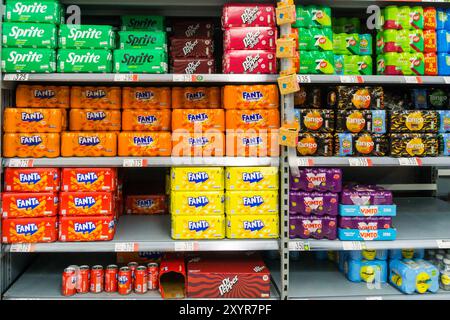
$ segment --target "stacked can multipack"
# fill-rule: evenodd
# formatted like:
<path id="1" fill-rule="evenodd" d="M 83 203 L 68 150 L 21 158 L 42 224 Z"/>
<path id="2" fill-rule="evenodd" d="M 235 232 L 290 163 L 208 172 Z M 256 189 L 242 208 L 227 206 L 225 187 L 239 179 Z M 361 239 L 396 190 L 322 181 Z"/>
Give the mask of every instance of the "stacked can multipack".
<path id="1" fill-rule="evenodd" d="M 63 9 L 58 1 L 50 0 L 32 1 L 8 0 L 5 7 L 6 11 L 2 25 L 2 51 L 1 66 L 2 72 L 9 73 L 17 72 L 26 73 L 51 73 L 56 72 L 56 59 L 57 35 L 58 25 L 63 22 L 64 16 L 62 15 Z"/>
<path id="2" fill-rule="evenodd" d="M 277 67 L 275 54 L 276 48 L 277 31 L 275 17 L 275 6 L 267 4 L 226 4 L 223 9 L 222 18 L 222 27 L 224 31 L 223 73 L 252 74 L 275 74 L 277 71 Z"/>

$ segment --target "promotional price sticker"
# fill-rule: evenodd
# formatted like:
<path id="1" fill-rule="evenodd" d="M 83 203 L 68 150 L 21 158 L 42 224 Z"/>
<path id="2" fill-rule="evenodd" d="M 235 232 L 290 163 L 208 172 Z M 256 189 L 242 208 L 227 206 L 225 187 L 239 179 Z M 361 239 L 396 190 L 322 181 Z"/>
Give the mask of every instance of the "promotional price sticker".
<path id="1" fill-rule="evenodd" d="M 34 252 L 35 248 L 35 244 L 29 243 L 15 243 L 17 244 L 12 244 L 10 248 L 10 252 L 21 253 L 27 253 Z"/>
<path id="2" fill-rule="evenodd" d="M 205 81 L 205 79 L 203 75 L 187 74 L 174 74 L 173 77 L 173 82 L 201 82 Z"/>
<path id="3" fill-rule="evenodd" d="M 450 249 L 450 240 L 439 240 L 435 241 L 437 242 L 437 247 L 440 249 Z"/>
<path id="4" fill-rule="evenodd" d="M 343 83 L 364 83 L 364 78 L 361 76 L 340 76 L 340 82 Z"/>
<path id="5" fill-rule="evenodd" d="M 289 243 L 289 250 L 296 251 L 311 251 L 310 244 L 308 241 L 292 241 L 290 242 Z"/>
<path id="6" fill-rule="evenodd" d="M 18 73 L 16 74 L 7 74 L 4 76 L 4 80 L 7 81 L 28 81 L 29 79 L 29 74 L 23 73 Z"/>
<path id="7" fill-rule="evenodd" d="M 137 252 L 139 251 L 138 248 L 139 247 L 137 243 L 129 242 L 127 243 L 116 243 L 115 246 L 115 252 Z"/>
<path id="8" fill-rule="evenodd" d="M 135 82 L 139 81 L 139 78 L 137 74 L 115 74 L 114 77 L 114 81 L 119 82 Z"/>
<path id="9" fill-rule="evenodd" d="M 399 165 L 402 166 L 422 166 L 422 160 L 419 158 L 399 158 Z"/>
<path id="10" fill-rule="evenodd" d="M 123 167 L 146 167 L 148 161 L 145 159 L 124 159 L 123 162 Z"/>
<path id="11" fill-rule="evenodd" d="M 445 84 L 450 84 L 450 77 L 443 77 L 444 79 Z"/>
<path id="12" fill-rule="evenodd" d="M 411 76 L 405 76 L 404 79 L 405 83 L 412 84 L 419 84 L 423 83 L 423 81 L 421 77 Z"/>
<path id="13" fill-rule="evenodd" d="M 355 241 L 344 241 L 342 242 L 343 246 L 343 250 L 347 251 L 352 250 L 363 250 L 367 249 L 365 242 Z"/>
<path id="14" fill-rule="evenodd" d="M 8 167 L 23 168 L 29 167 L 33 167 L 34 161 L 33 159 L 11 159 L 7 161 Z"/>
<path id="15" fill-rule="evenodd" d="M 349 158 L 349 165 L 353 167 L 372 167 L 373 165 L 373 163 L 371 159 L 367 158 Z"/>
<path id="16" fill-rule="evenodd" d="M 199 246 L 198 242 L 182 242 L 176 241 L 174 244 L 174 251 L 186 252 L 189 251 L 198 251 L 199 247 Z"/>

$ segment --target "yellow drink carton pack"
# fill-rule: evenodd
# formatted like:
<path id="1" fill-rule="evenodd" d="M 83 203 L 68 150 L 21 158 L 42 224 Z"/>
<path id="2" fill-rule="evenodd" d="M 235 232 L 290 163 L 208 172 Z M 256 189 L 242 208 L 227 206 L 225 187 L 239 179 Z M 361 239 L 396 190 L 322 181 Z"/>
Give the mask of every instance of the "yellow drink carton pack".
<path id="1" fill-rule="evenodd" d="M 218 190 L 222 191 L 224 188 L 224 168 L 220 167 L 172 167 L 170 176 L 171 178 L 171 190 L 176 191 L 193 191 L 206 190 L 213 191 Z"/>
<path id="2" fill-rule="evenodd" d="M 193 239 L 221 239 L 225 238 L 225 218 L 223 215 L 201 216 L 186 216 L 172 216 L 172 223 L 171 230 L 172 238 L 177 240 L 180 239 L 188 240 Z"/>
<path id="3" fill-rule="evenodd" d="M 262 215 L 258 216 L 250 215 L 239 215 L 227 216 L 227 225 L 226 230 L 227 238 L 234 239 L 265 238 L 263 239 L 278 238 L 279 236 L 279 214 L 272 214 L 270 215 Z"/>
<path id="4" fill-rule="evenodd" d="M 278 167 L 226 167 L 225 179 L 226 189 L 229 190 L 279 190 L 279 184 Z"/>
<path id="5" fill-rule="evenodd" d="M 278 191 L 227 191 L 226 196 L 226 211 L 227 215 L 233 215 L 242 214 L 246 215 L 255 214 L 261 215 L 262 214 L 274 214 L 279 212 L 278 195 Z"/>
<path id="6" fill-rule="evenodd" d="M 172 191 L 170 199 L 171 199 L 171 214 L 174 215 L 213 215 L 224 214 L 224 195 L 223 191 Z"/>

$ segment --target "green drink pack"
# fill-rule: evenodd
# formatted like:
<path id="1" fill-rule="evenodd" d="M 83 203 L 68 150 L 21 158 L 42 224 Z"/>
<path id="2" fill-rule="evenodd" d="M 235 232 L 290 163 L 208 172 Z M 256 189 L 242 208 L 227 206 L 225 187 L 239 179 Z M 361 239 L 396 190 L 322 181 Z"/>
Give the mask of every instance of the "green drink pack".
<path id="1" fill-rule="evenodd" d="M 333 34 L 331 28 L 313 28 L 307 29 L 303 28 L 298 30 L 299 36 L 299 51 L 333 51 Z"/>
<path id="2" fill-rule="evenodd" d="M 119 37 L 120 49 L 161 49 L 167 51 L 167 37 L 166 32 L 160 31 L 120 31 L 118 33 Z"/>
<path id="3" fill-rule="evenodd" d="M 17 72 L 24 73 L 51 73 L 56 71 L 55 50 L 51 49 L 18 48 L 2 48 L 2 59 L 1 64 L 2 68 L 2 72 L 9 73 Z"/>
<path id="4" fill-rule="evenodd" d="M 114 51 L 114 71 L 120 73 L 154 73 L 159 74 L 168 72 L 167 59 L 167 54 L 164 50 L 158 49 L 122 49 Z"/>
<path id="5" fill-rule="evenodd" d="M 112 54 L 110 50 L 98 49 L 99 50 L 83 49 L 60 49 L 57 56 L 58 72 L 65 73 L 107 73 L 112 71 Z"/>
<path id="6" fill-rule="evenodd" d="M 321 52 L 315 51 L 300 51 L 300 59 L 299 74 L 335 74 L 334 65 L 334 55 L 332 51 Z"/>
<path id="7" fill-rule="evenodd" d="M 298 28 L 302 27 L 304 28 L 315 27 L 321 28 L 324 27 L 331 27 L 331 8 L 327 6 L 321 6 L 312 5 L 308 6 L 296 6 L 296 21 L 292 26 Z"/>
<path id="8" fill-rule="evenodd" d="M 36 23 L 27 23 L 5 22 L 2 25 L 3 34 L 2 37 L 2 43 L 3 47 L 13 47 L 36 48 L 56 48 L 56 41 L 57 29 L 54 24 Z"/>
<path id="9" fill-rule="evenodd" d="M 338 75 L 372 75 L 373 64 L 371 56 L 344 55 L 334 55 L 334 61 L 335 73 Z"/>
<path id="10" fill-rule="evenodd" d="M 61 21 L 61 7 L 59 2 L 53 1 L 43 1 L 35 0 L 37 1 L 23 0 L 8 0 L 6 4 L 5 17 L 5 21 L 14 22 L 27 22 L 46 23 L 50 23 L 59 24 Z"/>
<path id="11" fill-rule="evenodd" d="M 370 34 L 350 34 L 342 33 L 340 34 L 333 34 L 333 50 L 335 54 L 342 55 L 372 55 L 372 38 Z"/>
<path id="12" fill-rule="evenodd" d="M 133 15 L 133 16 L 121 16 L 122 26 L 122 31 L 135 31 L 139 30 L 148 31 L 165 31 L 165 17 L 161 16 L 138 16 Z"/>
<path id="13" fill-rule="evenodd" d="M 65 24 L 60 26 L 59 31 L 59 47 L 66 49 L 115 49 L 115 35 L 111 26 L 101 25 L 69 25 Z"/>

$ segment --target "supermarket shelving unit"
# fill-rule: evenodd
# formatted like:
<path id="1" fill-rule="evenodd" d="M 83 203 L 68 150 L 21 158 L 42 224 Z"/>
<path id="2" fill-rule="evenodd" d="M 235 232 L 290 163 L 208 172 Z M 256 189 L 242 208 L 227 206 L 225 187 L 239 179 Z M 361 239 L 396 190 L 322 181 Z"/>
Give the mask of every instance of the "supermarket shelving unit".
<path id="1" fill-rule="evenodd" d="M 288 235 L 288 217 L 289 173 L 291 168 L 307 166 L 374 167 L 367 170 L 374 170 L 378 167 L 423 167 L 450 168 L 450 158 L 397 159 L 388 157 L 374 158 L 299 158 L 290 149 L 282 148 L 281 158 L 133 158 L 127 157 L 93 158 L 15 159 L 1 159 L 2 167 L 60 167 L 71 166 L 126 167 L 215 166 L 280 166 L 281 238 L 273 240 L 223 240 L 175 241 L 169 237 L 169 217 L 153 217 L 123 216 L 118 226 L 115 239 L 111 242 L 30 244 L 12 245 L 2 245 L 0 252 L 1 266 L 0 289 L 4 299 L 62 299 L 59 291 L 61 271 L 68 262 L 38 256 L 34 262 L 35 253 L 57 254 L 61 252 L 87 254 L 94 252 L 111 253 L 122 251 L 218 251 L 279 250 L 281 262 L 269 265 L 274 283 L 271 297 L 277 299 L 450 299 L 450 295 L 443 292 L 432 295 L 404 295 L 389 285 L 383 285 L 377 290 L 349 282 L 336 268 L 323 262 L 317 264 L 313 261 L 289 261 L 289 251 L 297 251 L 375 249 L 387 249 L 411 247 L 422 248 L 450 248 L 450 204 L 434 198 L 413 198 L 397 201 L 399 213 L 395 220 L 398 231 L 398 240 L 387 242 L 356 242 L 305 240 L 290 241 Z M 0 74 L 2 109 L 13 101 L 13 90 L 18 83 L 93 84 L 122 85 L 168 83 L 174 85 L 228 84 L 235 83 L 276 83 L 276 75 L 195 75 L 191 76 L 166 74 L 162 75 L 92 74 Z M 228 0 L 192 0 L 188 3 L 178 0 L 133 0 L 125 2 L 116 0 L 62 0 L 63 5 L 80 5 L 83 11 L 90 15 L 109 16 L 127 13 L 142 13 L 142 8 L 152 8 L 151 13 L 172 16 L 219 16 L 223 5 Z M 449 85 L 450 77 L 335 76 L 299 75 L 298 80 L 300 84 L 387 85 Z M 357 8 L 362 9 L 374 4 L 383 6 L 391 4 L 431 5 L 449 7 L 450 1 L 426 1 L 312 0 L 300 4 L 325 4 L 335 8 Z M 159 294 L 150 294 L 143 295 L 132 295 L 124 297 L 105 294 L 76 296 L 75 299 L 161 299 Z M 292 119 L 294 103 L 292 94 L 281 98 L 282 119 Z M 275 0 L 258 0 L 257 2 L 275 2 Z M 280 33 L 289 33 L 287 28 Z"/>

